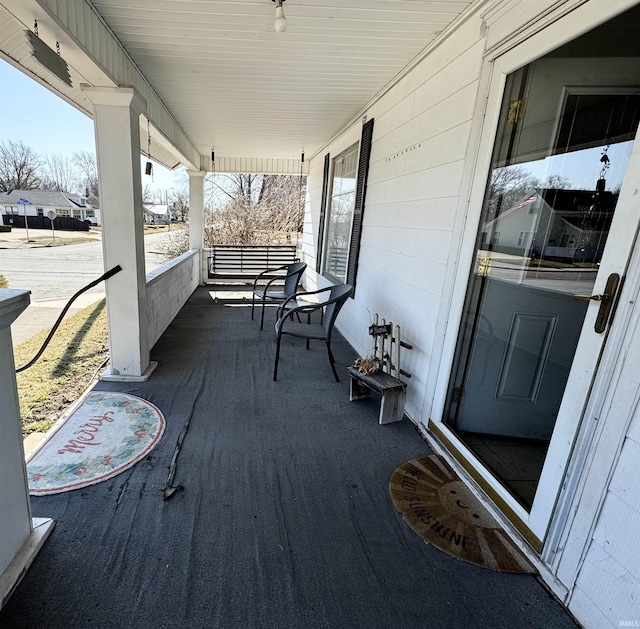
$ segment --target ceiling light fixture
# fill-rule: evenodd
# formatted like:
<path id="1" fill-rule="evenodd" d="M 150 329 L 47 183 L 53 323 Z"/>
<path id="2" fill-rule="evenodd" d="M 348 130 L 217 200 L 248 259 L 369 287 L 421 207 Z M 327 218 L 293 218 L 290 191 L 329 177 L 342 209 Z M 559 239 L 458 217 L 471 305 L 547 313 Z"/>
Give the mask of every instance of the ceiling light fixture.
<path id="1" fill-rule="evenodd" d="M 283 5 L 284 0 L 271 0 L 276 3 L 276 7 L 274 27 L 276 31 L 281 33 L 285 31 L 287 27 L 287 21 L 284 14 Z"/>

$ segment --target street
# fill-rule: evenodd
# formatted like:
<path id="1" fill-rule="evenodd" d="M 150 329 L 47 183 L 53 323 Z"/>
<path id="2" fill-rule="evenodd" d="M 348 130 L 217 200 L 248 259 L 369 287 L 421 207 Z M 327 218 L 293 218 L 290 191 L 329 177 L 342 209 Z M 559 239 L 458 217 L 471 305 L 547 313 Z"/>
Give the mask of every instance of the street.
<path id="1" fill-rule="evenodd" d="M 20 343 L 39 331 L 51 326 L 68 300 L 73 294 L 104 273 L 102 249 L 102 242 L 98 239 L 94 242 L 52 247 L 3 248 L 4 243 L 0 241 L 0 274 L 7 278 L 9 288 L 31 290 L 31 305 L 11 326 L 14 345 Z M 156 252 L 155 247 L 166 237 L 166 233 L 145 235 L 145 261 L 147 274 L 163 264 L 163 255 Z M 67 316 L 93 303 L 104 296 L 104 284 L 100 283 L 77 300 Z M 7 234 L 0 234 L 0 240 Z"/>

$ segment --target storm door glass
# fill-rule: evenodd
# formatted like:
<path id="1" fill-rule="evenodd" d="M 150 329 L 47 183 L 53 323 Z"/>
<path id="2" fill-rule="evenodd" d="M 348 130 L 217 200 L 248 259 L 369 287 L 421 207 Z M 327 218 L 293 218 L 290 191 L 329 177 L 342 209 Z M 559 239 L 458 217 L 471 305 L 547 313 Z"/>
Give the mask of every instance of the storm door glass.
<path id="1" fill-rule="evenodd" d="M 475 261 L 467 291 L 465 313 L 460 333 L 444 421 L 527 510 L 532 504 L 572 364 L 588 303 L 575 295 L 591 295 L 628 162 L 640 114 L 640 97 L 636 88 L 619 85 L 579 85 L 584 76 L 597 80 L 599 59 L 563 59 L 549 55 L 508 76 L 477 239 Z M 616 60 L 607 62 L 607 80 L 616 75 Z"/>

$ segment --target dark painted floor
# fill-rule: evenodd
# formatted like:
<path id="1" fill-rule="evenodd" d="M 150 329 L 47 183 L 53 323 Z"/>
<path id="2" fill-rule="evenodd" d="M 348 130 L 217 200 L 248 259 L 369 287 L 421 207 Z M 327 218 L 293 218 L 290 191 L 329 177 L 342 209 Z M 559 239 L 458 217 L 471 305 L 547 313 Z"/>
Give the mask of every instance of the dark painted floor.
<path id="1" fill-rule="evenodd" d="M 456 560 L 426 544 L 407 527 L 390 502 L 387 486 L 392 471 L 403 462 L 430 452 L 410 422 L 378 426 L 376 402 L 349 403 L 347 381 L 334 383 L 323 344 L 317 342 L 306 352 L 303 340 L 284 339 L 278 383 L 271 381 L 274 341 L 271 324 L 262 333 L 247 307 L 216 305 L 205 288 L 198 289 L 151 353 L 160 366 L 146 384 L 99 384 L 97 389 L 129 392 L 153 402 L 164 412 L 168 427 L 159 445 L 145 460 L 113 479 L 88 488 L 32 500 L 34 516 L 54 517 L 58 524 L 23 581 L 0 614 L 1 628 L 316 628 L 552 628 L 575 627 L 571 620 L 533 576 L 492 572 Z M 185 487 L 166 502 L 162 498 L 172 454 L 184 424 L 192 419 L 181 451 L 175 483 Z M 354 360 L 352 349 L 338 336 L 333 345 L 341 373 Z"/>

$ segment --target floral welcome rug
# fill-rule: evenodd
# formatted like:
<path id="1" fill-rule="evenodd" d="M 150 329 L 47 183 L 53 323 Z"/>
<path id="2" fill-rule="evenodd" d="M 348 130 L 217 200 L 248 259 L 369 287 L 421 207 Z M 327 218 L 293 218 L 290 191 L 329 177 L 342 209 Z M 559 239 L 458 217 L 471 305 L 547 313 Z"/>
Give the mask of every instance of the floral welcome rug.
<path id="1" fill-rule="evenodd" d="M 43 443 L 27 460 L 27 473 L 31 496 L 65 492 L 101 482 L 114 476 L 131 467 L 146 456 L 155 446 L 161 438 L 165 428 L 165 420 L 161 412 L 152 404 L 133 395 L 109 392 L 91 392 L 82 399 L 79 405 L 56 425 Z"/>

